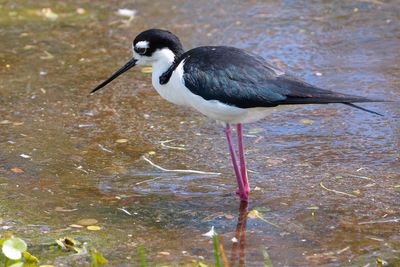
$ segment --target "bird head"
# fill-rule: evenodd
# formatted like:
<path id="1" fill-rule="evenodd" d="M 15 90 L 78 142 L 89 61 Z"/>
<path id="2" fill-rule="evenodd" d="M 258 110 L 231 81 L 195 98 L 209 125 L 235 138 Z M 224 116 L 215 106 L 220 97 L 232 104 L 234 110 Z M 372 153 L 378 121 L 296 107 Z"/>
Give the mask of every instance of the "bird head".
<path id="1" fill-rule="evenodd" d="M 157 29 L 151 29 L 144 31 L 137 35 L 132 44 L 133 57 L 122 67 L 91 91 L 91 95 L 102 88 L 122 74 L 136 65 L 153 65 L 159 62 L 166 62 L 170 64 L 178 57 L 183 54 L 184 51 L 181 43 L 178 37 L 169 31 Z"/>

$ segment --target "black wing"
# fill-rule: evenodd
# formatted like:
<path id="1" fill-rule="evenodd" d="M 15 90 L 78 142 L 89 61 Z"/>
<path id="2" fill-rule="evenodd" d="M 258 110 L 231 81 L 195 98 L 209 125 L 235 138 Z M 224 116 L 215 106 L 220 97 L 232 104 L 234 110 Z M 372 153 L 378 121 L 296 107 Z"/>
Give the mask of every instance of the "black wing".
<path id="1" fill-rule="evenodd" d="M 279 105 L 296 104 L 315 104 L 338 103 L 363 102 L 373 102 L 374 100 L 362 97 L 337 93 L 316 87 L 287 74 L 275 67 L 269 64 L 262 58 L 237 48 L 220 46 L 218 47 L 200 47 L 191 50 L 182 55 L 175 66 L 184 59 L 184 73 L 183 77 L 186 87 L 193 93 L 202 97 L 207 100 L 217 100 L 223 103 L 243 108 L 262 107 L 271 107 Z"/>

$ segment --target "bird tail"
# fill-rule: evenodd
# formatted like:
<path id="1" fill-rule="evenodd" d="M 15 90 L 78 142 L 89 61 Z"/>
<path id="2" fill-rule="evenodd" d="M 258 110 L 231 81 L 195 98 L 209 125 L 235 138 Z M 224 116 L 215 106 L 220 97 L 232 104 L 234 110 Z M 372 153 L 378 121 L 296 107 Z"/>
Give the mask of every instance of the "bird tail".
<path id="1" fill-rule="evenodd" d="M 368 109 L 362 107 L 354 104 L 353 103 L 345 102 L 343 103 L 342 104 L 352 107 L 356 108 L 360 110 L 366 111 L 366 112 L 381 116 L 385 116 L 384 115 L 375 111 Z M 383 101 L 378 101 L 381 102 Z"/>

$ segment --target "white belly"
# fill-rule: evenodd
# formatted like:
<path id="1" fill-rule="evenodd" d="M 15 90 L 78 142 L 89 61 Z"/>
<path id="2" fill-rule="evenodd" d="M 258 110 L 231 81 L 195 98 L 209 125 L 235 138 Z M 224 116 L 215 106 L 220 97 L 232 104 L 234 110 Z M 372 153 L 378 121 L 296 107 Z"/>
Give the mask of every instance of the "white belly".
<path id="1" fill-rule="evenodd" d="M 193 108 L 208 117 L 221 122 L 230 123 L 247 123 L 254 122 L 263 118 L 275 110 L 272 108 L 250 108 L 244 109 L 228 105 L 216 100 L 206 100 L 200 96 L 193 94 L 189 89 L 184 86 L 183 75 L 183 61 L 173 73 L 168 83 L 164 85 L 159 84 L 159 77 L 163 74 L 156 71 L 153 72 L 152 79 L 153 86 L 160 95 L 162 97 L 168 101 L 178 105 L 188 106 Z"/>

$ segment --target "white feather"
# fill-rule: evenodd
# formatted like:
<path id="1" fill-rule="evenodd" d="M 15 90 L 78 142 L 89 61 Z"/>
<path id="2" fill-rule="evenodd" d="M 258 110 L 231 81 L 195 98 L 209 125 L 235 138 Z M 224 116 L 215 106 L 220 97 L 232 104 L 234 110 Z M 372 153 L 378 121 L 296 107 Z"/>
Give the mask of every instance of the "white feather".
<path id="1" fill-rule="evenodd" d="M 145 49 L 149 48 L 149 42 L 147 41 L 138 41 L 140 42 L 136 43 L 135 47 L 138 48 L 147 48 Z"/>

